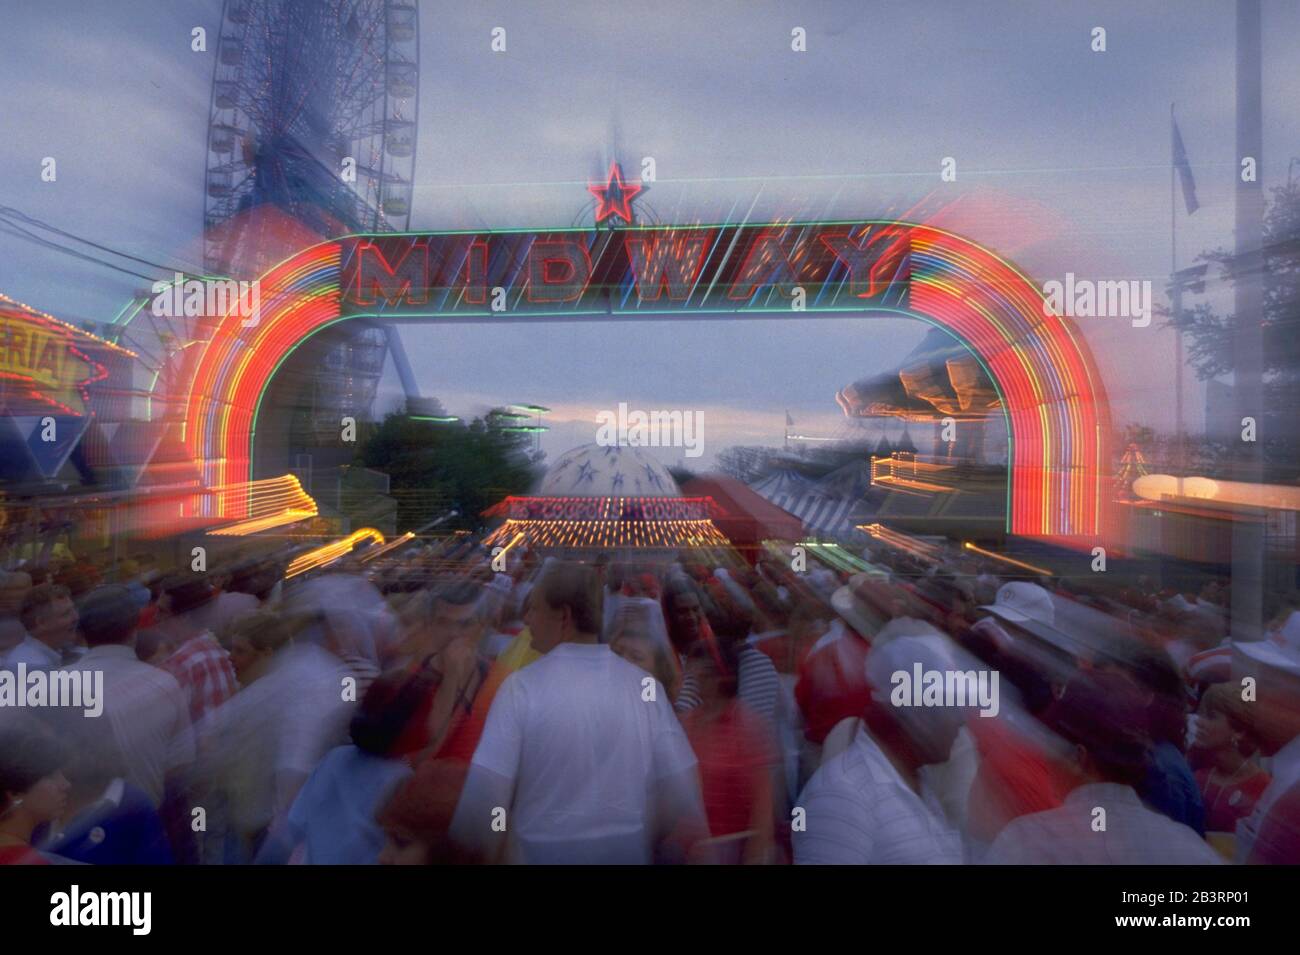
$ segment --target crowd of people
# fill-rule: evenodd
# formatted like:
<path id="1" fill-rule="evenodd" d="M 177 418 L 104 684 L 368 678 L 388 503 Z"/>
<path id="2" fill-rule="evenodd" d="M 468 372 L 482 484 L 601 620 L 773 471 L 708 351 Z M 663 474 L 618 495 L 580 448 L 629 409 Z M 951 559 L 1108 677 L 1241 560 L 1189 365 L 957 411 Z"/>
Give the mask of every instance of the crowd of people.
<path id="1" fill-rule="evenodd" d="M 969 551 L 916 554 L 874 543 L 850 569 L 784 558 L 780 547 L 745 560 L 733 553 L 547 555 L 519 546 L 497 561 L 464 533 L 379 554 L 359 551 L 327 568 L 286 580 L 282 555 L 245 556 L 214 573 L 164 571 L 145 559 L 0 571 L 0 669 L 102 673 L 102 714 L 64 708 L 0 708 L 0 864 L 860 863 L 1300 863 L 1300 600 L 1273 598 L 1267 632 L 1250 641 L 1230 638 L 1224 586 L 1212 581 L 1195 594 L 1161 591 L 1145 578 L 1101 590 L 1092 582 L 1007 575 Z"/>

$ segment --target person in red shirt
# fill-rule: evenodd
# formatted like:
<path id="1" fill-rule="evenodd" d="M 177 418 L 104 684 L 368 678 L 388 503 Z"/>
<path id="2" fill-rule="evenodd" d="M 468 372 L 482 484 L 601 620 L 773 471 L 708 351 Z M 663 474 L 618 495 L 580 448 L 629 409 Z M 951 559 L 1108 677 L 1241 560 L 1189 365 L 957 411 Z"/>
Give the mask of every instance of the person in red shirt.
<path id="1" fill-rule="evenodd" d="M 871 690 L 865 678 L 865 663 L 870 645 L 854 631 L 837 620 L 823 637 L 809 652 L 800 668 L 795 690 L 795 698 L 805 723 L 805 735 L 809 742 L 821 745 L 832 729 L 842 720 L 849 717 L 860 717 L 871 705 Z"/>
<path id="2" fill-rule="evenodd" d="M 70 757 L 65 748 L 42 723 L 28 720 L 16 720 L 0 731 L 0 865 L 50 864 L 48 860 L 31 846 L 32 835 L 39 825 L 56 820 L 66 809 L 70 784 L 62 772 Z"/>
<path id="3" fill-rule="evenodd" d="M 417 656 L 409 670 L 412 676 L 422 675 L 427 684 L 425 700 L 395 749 L 397 753 L 412 754 L 427 751 L 426 755 L 436 753 L 472 713 L 473 703 L 485 680 L 490 665 L 480 657 L 477 649 L 485 631 L 487 622 L 482 603 L 482 587 L 475 580 L 458 580 L 445 585 L 431 596 L 430 618 L 425 626 Z"/>
<path id="4" fill-rule="evenodd" d="M 832 595 L 831 604 L 838 615 L 827 631 L 812 647 L 800 669 L 794 695 L 805 722 L 805 736 L 810 743 L 820 745 L 839 722 L 847 718 L 858 718 L 872 710 L 872 695 L 865 676 L 865 663 L 871 641 L 882 626 L 899 618 L 926 618 L 926 608 L 907 587 L 897 582 L 866 574 L 858 574 Z"/>
<path id="5" fill-rule="evenodd" d="M 770 861 L 774 843 L 773 798 L 773 774 L 776 760 L 767 725 L 738 699 L 738 661 L 735 644 L 725 641 L 701 640 L 690 649 L 687 664 L 702 702 L 682 715 L 681 723 L 698 761 L 703 798 L 711 836 L 710 844 L 718 861 L 760 864 Z"/>
<path id="6" fill-rule="evenodd" d="M 979 765 L 968 796 L 968 825 L 970 838 L 977 844 L 989 845 L 1008 823 L 1020 817 L 1059 808 L 1079 781 L 1061 752 L 1054 751 L 1034 721 L 1027 717 L 1019 720 L 1008 713 L 997 719 L 971 719 L 968 724 L 980 756 Z"/>

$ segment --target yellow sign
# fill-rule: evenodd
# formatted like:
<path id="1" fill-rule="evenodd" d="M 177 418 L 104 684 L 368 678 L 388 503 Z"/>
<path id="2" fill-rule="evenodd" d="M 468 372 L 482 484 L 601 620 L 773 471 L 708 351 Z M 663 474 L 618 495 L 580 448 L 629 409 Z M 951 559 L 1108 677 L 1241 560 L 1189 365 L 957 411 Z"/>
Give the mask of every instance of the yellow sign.
<path id="1" fill-rule="evenodd" d="M 100 376 L 104 370 L 76 347 L 76 332 L 57 323 L 44 321 L 39 318 L 0 312 L 0 376 L 29 380 L 38 396 L 63 407 L 66 413 L 85 414 L 80 387 Z"/>

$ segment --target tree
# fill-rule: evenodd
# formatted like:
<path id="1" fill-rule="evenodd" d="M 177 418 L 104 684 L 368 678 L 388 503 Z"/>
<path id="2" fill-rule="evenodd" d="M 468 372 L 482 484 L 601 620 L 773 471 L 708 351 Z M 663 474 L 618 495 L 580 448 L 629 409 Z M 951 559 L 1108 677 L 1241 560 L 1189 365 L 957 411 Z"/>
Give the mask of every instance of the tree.
<path id="1" fill-rule="evenodd" d="M 415 529 L 454 508 L 461 513 L 445 526 L 476 530 L 484 525 L 482 512 L 508 495 L 526 492 L 537 476 L 529 458 L 529 436 L 488 425 L 485 419 L 475 419 L 469 423 L 419 420 L 403 412 L 390 412 L 373 430 L 358 450 L 358 464 L 389 474 L 391 490 L 398 503 L 397 523 L 399 532 Z"/>
<path id="2" fill-rule="evenodd" d="M 1260 430 L 1265 458 L 1273 477 L 1293 476 L 1300 467 L 1300 438 L 1295 420 L 1296 409 L 1300 407 L 1300 180 L 1275 188 L 1265 213 L 1261 259 L 1244 262 L 1222 248 L 1202 254 L 1198 259 L 1217 265 L 1224 282 L 1235 283 L 1250 269 L 1260 270 L 1263 284 L 1262 345 L 1264 406 Z M 1203 381 L 1235 372 L 1233 333 L 1239 321 L 1249 320 L 1251 316 L 1219 315 L 1209 304 L 1201 303 L 1185 309 L 1176 325 L 1186 333 L 1189 346 L 1189 361 Z"/>

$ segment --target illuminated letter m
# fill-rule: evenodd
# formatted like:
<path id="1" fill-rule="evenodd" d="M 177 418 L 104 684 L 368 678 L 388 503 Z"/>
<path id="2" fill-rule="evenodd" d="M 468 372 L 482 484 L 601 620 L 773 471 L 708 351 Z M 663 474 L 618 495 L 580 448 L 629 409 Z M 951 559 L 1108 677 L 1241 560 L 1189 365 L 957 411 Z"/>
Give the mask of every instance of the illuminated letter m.
<path id="1" fill-rule="evenodd" d="M 356 248 L 357 261 L 351 298 L 357 305 L 374 305 L 379 298 L 391 306 L 427 304 L 429 297 L 427 276 L 428 258 L 428 245 L 421 240 L 407 245 L 396 263 L 391 266 L 378 245 L 371 242 L 360 242 Z"/>

